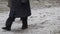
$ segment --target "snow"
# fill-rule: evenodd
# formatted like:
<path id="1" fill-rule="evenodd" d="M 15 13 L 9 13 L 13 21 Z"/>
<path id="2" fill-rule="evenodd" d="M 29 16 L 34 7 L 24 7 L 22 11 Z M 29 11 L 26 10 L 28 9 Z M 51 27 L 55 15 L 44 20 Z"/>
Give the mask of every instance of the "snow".
<path id="1" fill-rule="evenodd" d="M 22 20 L 21 22 L 20 18 L 16 18 L 15 22 L 13 24 L 11 29 L 13 30 L 9 31 L 5 31 L 1 29 L 1 28 L 5 26 L 5 22 L 8 17 L 9 13 L 9 10 L 7 13 L 6 11 L 2 13 L 0 13 L 0 34 L 60 34 L 60 7 L 50 7 L 52 8 L 48 8 L 38 9 L 31 9 L 31 11 L 32 15 L 30 17 L 29 15 L 28 22 L 29 28 L 24 30 L 21 29 L 22 24 Z"/>

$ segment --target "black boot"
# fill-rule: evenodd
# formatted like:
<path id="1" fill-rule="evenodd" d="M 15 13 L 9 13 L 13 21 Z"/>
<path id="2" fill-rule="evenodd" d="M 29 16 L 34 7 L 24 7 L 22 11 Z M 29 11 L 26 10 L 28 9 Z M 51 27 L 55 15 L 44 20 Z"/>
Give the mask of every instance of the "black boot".
<path id="1" fill-rule="evenodd" d="M 22 23 L 23 24 L 21 29 L 27 29 L 28 27 L 27 21 L 27 17 L 21 17 Z"/>
<path id="2" fill-rule="evenodd" d="M 29 27 L 27 26 L 22 26 L 21 30 L 22 29 L 27 29 Z"/>
<path id="3" fill-rule="evenodd" d="M 5 27 L 1 28 L 8 31 L 12 30 L 10 29 L 12 28 Z"/>
<path id="4" fill-rule="evenodd" d="M 2 28 L 3 29 L 8 31 L 12 30 L 11 29 L 12 24 L 15 19 L 15 17 L 9 17 L 7 20 L 5 25 L 7 26 Z"/>

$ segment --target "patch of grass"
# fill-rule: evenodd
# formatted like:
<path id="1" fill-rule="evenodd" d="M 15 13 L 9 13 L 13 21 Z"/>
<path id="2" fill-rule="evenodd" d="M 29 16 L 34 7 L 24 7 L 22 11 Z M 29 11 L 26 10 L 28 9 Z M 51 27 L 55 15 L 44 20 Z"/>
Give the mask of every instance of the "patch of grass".
<path id="1" fill-rule="evenodd" d="M 5 2 L 9 0 L 7 0 L 0 0 L 0 2 Z"/>
<path id="2" fill-rule="evenodd" d="M 5 10 L 2 8 L 0 8 L 0 13 L 2 13 L 6 11 L 10 11 L 6 9 Z"/>

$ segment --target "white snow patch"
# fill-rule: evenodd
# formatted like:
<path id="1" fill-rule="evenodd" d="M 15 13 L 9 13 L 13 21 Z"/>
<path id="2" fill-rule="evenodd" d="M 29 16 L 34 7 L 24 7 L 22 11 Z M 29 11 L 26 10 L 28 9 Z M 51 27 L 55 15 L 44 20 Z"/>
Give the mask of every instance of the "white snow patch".
<path id="1" fill-rule="evenodd" d="M 12 30 L 10 31 L 5 31 L 1 29 L 3 27 L 5 23 L 5 22 L 8 17 L 9 12 L 0 13 L 0 28 L 1 26 L 0 31 L 0 33 L 3 34 L 60 34 L 60 7 L 51 7 L 53 8 L 49 8 L 39 9 L 32 9 L 32 15 L 28 18 L 28 22 L 29 28 L 25 30 L 21 30 L 22 22 L 20 19 L 21 18 L 16 18 L 16 19 L 12 26 Z"/>

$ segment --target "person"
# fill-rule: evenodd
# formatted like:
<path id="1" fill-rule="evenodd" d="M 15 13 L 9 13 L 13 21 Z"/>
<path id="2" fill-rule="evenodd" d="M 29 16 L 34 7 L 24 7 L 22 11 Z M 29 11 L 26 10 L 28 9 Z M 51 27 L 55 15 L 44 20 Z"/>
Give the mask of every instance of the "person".
<path id="1" fill-rule="evenodd" d="M 2 27 L 2 29 L 9 31 L 11 30 L 12 23 L 14 22 L 15 18 L 21 18 L 22 22 L 22 24 L 23 24 L 21 29 L 27 29 L 28 28 L 28 24 L 27 21 L 29 16 L 31 16 L 31 12 L 29 0 L 9 0 L 9 5 L 8 6 L 10 7 L 10 11 L 8 19 L 6 21 L 5 27 Z"/>

